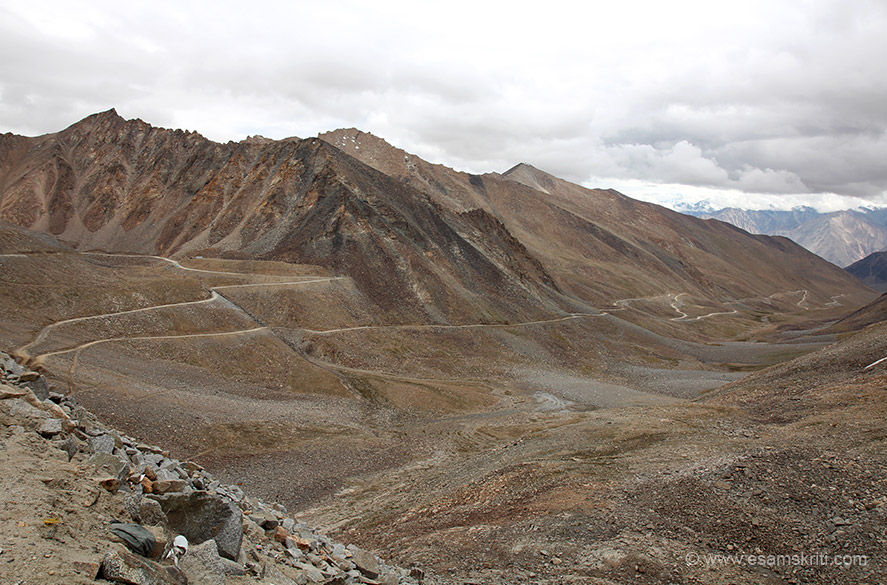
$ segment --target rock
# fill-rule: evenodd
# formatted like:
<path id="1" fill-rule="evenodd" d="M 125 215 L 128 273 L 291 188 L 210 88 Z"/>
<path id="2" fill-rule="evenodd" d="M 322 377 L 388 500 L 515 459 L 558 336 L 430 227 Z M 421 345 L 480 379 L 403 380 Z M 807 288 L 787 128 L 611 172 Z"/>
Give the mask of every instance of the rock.
<path id="1" fill-rule="evenodd" d="M 299 537 L 291 536 L 286 539 L 285 545 L 289 548 L 296 548 L 303 551 L 308 551 L 312 548 L 309 540 Z"/>
<path id="2" fill-rule="evenodd" d="M 167 517 L 170 530 L 183 535 L 193 544 L 199 544 L 211 539 L 215 539 L 219 555 L 235 561 L 239 553 L 243 536 L 242 513 L 235 504 L 214 494 L 200 491 L 196 491 L 189 494 L 172 494 L 161 496 L 148 496 L 156 499 Z"/>
<path id="3" fill-rule="evenodd" d="M 28 398 L 30 391 L 26 390 L 24 394 L 18 395 L 22 398 L 14 397 L 10 399 L 10 414 L 28 419 L 43 419 L 50 418 L 49 413 L 29 403 Z"/>
<path id="4" fill-rule="evenodd" d="M 100 576 L 109 581 L 123 583 L 131 585 L 187 585 L 187 580 L 184 574 L 178 569 L 174 567 L 166 567 L 142 557 L 138 556 L 127 551 L 114 549 L 108 552 L 103 559 L 100 571 Z"/>
<path id="5" fill-rule="evenodd" d="M 84 462 L 84 467 L 91 467 L 100 473 L 100 477 L 115 477 L 122 483 L 128 475 L 129 469 L 128 463 L 116 456 L 105 452 L 97 452 Z"/>
<path id="6" fill-rule="evenodd" d="M 347 548 L 353 553 L 351 560 L 355 565 L 359 571 L 371 579 L 375 579 L 379 576 L 381 569 L 379 562 L 373 554 L 369 552 L 352 545 Z"/>
<path id="7" fill-rule="evenodd" d="M 115 443 L 114 437 L 107 434 L 103 434 L 95 437 L 90 437 L 89 441 L 91 450 L 95 453 L 104 453 L 113 454 Z"/>
<path id="8" fill-rule="evenodd" d="M 155 500 L 151 498 L 142 498 L 139 504 L 138 513 L 141 523 L 147 525 L 162 525 L 167 523 L 167 518 L 162 509 L 160 504 Z"/>
<path id="9" fill-rule="evenodd" d="M 314 583 L 321 583 L 325 581 L 326 577 L 321 570 L 311 564 L 300 562 L 296 562 L 294 567 L 304 572 L 309 582 Z"/>
<path id="10" fill-rule="evenodd" d="M 103 488 L 112 493 L 116 493 L 119 489 L 121 483 L 119 478 L 115 477 L 111 477 L 107 478 L 99 479 L 99 483 Z"/>
<path id="11" fill-rule="evenodd" d="M 50 393 L 49 386 L 45 377 L 32 372 L 28 372 L 20 377 L 20 385 L 29 388 L 39 400 L 44 401 L 50 399 Z M 34 376 L 26 380 L 25 376 L 29 374 L 34 374 Z"/>
<path id="12" fill-rule="evenodd" d="M 306 579 L 300 582 L 297 581 L 284 574 L 280 569 L 272 563 L 269 563 L 265 565 L 263 572 L 263 578 L 265 582 L 272 583 L 275 585 L 303 585 L 308 581 Z"/>
<path id="13" fill-rule="evenodd" d="M 180 479 L 171 480 L 167 480 L 158 480 L 152 484 L 152 493 L 163 494 L 175 492 L 182 492 L 185 488 L 185 481 Z"/>
<path id="14" fill-rule="evenodd" d="M 226 568 L 221 557 L 219 556 L 216 542 L 212 539 L 198 545 L 190 546 L 188 552 L 179 563 L 182 570 L 188 577 L 190 583 L 198 583 L 202 585 L 225 585 L 227 578 Z"/>
<path id="15" fill-rule="evenodd" d="M 305 553 L 300 550 L 299 548 L 294 545 L 292 545 L 288 542 L 286 545 L 286 551 L 288 555 L 296 561 L 300 561 L 305 558 Z"/>
<path id="16" fill-rule="evenodd" d="M 35 381 L 41 376 L 37 372 L 29 371 L 25 371 L 19 374 L 19 382 L 30 382 Z"/>
<path id="17" fill-rule="evenodd" d="M 192 476 L 201 471 L 203 471 L 203 467 L 195 463 L 190 461 L 186 461 L 183 465 L 185 469 L 189 476 Z"/>
<path id="18" fill-rule="evenodd" d="M 61 443 L 59 447 L 68 454 L 68 460 L 70 461 L 78 451 L 80 447 L 79 443 L 76 437 L 70 435 Z"/>
<path id="19" fill-rule="evenodd" d="M 18 376 L 27 371 L 25 368 L 19 364 L 10 356 L 4 352 L 0 352 L 0 368 L 10 374 Z"/>
<path id="20" fill-rule="evenodd" d="M 140 504 L 143 498 L 143 494 L 139 493 L 133 493 L 125 497 L 123 506 L 126 511 L 134 523 L 141 523 L 140 513 L 139 515 Z"/>
<path id="21" fill-rule="evenodd" d="M 288 531 L 281 526 L 278 526 L 274 531 L 273 537 L 275 541 L 281 543 L 285 543 L 287 539 L 290 535 Z"/>
<path id="22" fill-rule="evenodd" d="M 73 560 L 71 563 L 71 567 L 74 572 L 85 576 L 90 579 L 96 579 L 101 568 L 101 563 L 90 560 Z"/>
<path id="23" fill-rule="evenodd" d="M 17 388 L 4 384 L 0 384 L 0 400 L 4 400 L 18 398 L 22 398 L 26 393 L 24 390 Z"/>
<path id="24" fill-rule="evenodd" d="M 264 510 L 258 510 L 249 515 L 249 518 L 258 525 L 265 530 L 275 530 L 278 526 L 279 522 L 273 514 Z"/>
<path id="25" fill-rule="evenodd" d="M 62 421 L 54 418 L 51 418 L 44 421 L 37 430 L 38 433 L 45 438 L 51 438 L 63 432 Z"/>
<path id="26" fill-rule="evenodd" d="M 157 481 L 171 481 L 178 480 L 182 479 L 175 466 L 165 465 L 156 471 L 156 475 Z"/>
<path id="27" fill-rule="evenodd" d="M 222 495 L 238 503 L 243 501 L 245 497 L 244 492 L 238 486 L 232 485 L 227 486 L 219 486 L 216 491 L 221 495 Z"/>

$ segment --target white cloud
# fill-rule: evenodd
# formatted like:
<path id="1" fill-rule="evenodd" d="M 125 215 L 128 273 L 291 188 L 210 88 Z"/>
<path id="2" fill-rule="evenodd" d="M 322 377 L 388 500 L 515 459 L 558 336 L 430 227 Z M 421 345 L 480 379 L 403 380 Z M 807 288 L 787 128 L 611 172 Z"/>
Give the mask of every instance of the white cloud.
<path id="1" fill-rule="evenodd" d="M 143 118 L 152 124 L 188 128 L 221 142 L 259 133 L 273 138 L 313 135 L 336 127 L 355 126 L 429 159 L 472 172 L 501 171 L 522 160 L 574 181 L 648 186 L 666 192 L 722 194 L 750 193 L 782 206 L 798 198 L 852 206 L 856 200 L 882 201 L 887 187 L 887 34 L 887 5 L 878 0 L 862 0 L 851 5 L 834 0 L 719 3 L 683 0 L 606 2 L 484 3 L 455 0 L 442 6 L 402 1 L 355 2 L 144 2 L 8 0 L 0 10 L 0 52 L 16 58 L 0 60 L 0 131 L 34 134 L 56 131 L 89 114 L 115 106 L 123 116 Z"/>

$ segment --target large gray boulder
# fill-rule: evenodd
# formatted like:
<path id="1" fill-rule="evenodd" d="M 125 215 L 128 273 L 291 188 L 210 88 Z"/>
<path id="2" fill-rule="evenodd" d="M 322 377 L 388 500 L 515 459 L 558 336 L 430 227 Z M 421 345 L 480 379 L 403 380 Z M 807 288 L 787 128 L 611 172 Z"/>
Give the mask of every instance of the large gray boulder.
<path id="1" fill-rule="evenodd" d="M 220 556 L 236 561 L 240 551 L 243 535 L 241 510 L 232 502 L 215 494 L 203 491 L 195 491 L 189 494 L 176 493 L 163 496 L 148 496 L 158 501 L 168 521 L 168 526 L 173 532 L 184 535 L 191 544 L 199 544 L 214 538 Z"/>
<path id="2" fill-rule="evenodd" d="M 100 576 L 108 581 L 133 585 L 187 585 L 187 579 L 181 571 L 174 567 L 164 566 L 150 560 L 122 550 L 111 550 L 105 556 L 101 565 Z"/>

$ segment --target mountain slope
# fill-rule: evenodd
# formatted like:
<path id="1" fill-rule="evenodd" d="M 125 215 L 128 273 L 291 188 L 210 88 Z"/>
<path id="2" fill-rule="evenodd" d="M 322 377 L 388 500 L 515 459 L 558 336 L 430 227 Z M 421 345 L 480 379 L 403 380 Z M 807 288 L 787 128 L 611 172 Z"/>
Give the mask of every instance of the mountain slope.
<path id="1" fill-rule="evenodd" d="M 824 333 L 842 333 L 858 331 L 872 325 L 887 321 L 887 292 L 871 303 L 853 312 L 827 328 Z"/>
<path id="2" fill-rule="evenodd" d="M 418 191 L 393 180 L 316 139 L 216 144 L 197 134 L 154 128 L 138 120 L 125 121 L 112 110 L 86 119 L 57 134 L 33 138 L 2 136 L 0 148 L 4 154 L 0 171 L 0 219 L 50 233 L 78 248 L 166 255 L 224 255 L 315 264 L 349 275 L 379 308 L 397 320 L 461 322 L 531 318 L 559 311 L 563 303 L 542 266 L 494 219 L 479 211 L 461 214 L 441 209 Z"/>
<path id="3" fill-rule="evenodd" d="M 714 211 L 692 212 L 694 216 L 717 219 L 730 223 L 752 233 L 786 236 L 820 256 L 839 266 L 846 266 L 872 253 L 887 248 L 887 209 L 848 210 L 822 214 L 809 207 L 800 207 L 787 211 L 765 210 L 750 210 L 727 208 Z"/>
<path id="4" fill-rule="evenodd" d="M 882 252 L 876 252 L 862 259 L 857 261 L 846 268 L 849 273 L 855 276 L 874 289 L 883 292 L 887 292 L 887 251 Z"/>
<path id="5" fill-rule="evenodd" d="M 659 298 L 659 312 L 686 314 L 680 306 L 696 307 L 697 315 L 733 312 L 739 303 L 762 302 L 774 295 L 796 291 L 804 300 L 822 306 L 839 293 L 857 306 L 869 301 L 872 294 L 844 272 L 825 263 L 787 240 L 750 235 L 722 223 L 698 220 L 606 190 L 589 190 L 522 164 L 503 174 L 469 175 L 426 162 L 358 131 L 338 131 L 317 139 L 253 140 L 218 145 L 195 133 L 155 128 L 139 120 L 124 121 L 113 110 L 89 117 L 59 133 L 33 138 L 0 136 L 0 220 L 53 234 L 76 248 L 148 254 L 223 256 L 313 264 L 350 277 L 386 322 L 510 322 L 590 311 L 630 297 Z"/>
<path id="6" fill-rule="evenodd" d="M 724 223 L 698 220 L 652 204 L 636 201 L 611 190 L 588 189 L 566 182 L 523 163 L 502 174 L 470 175 L 429 163 L 394 147 L 376 136 L 351 129 L 324 134 L 319 137 L 394 178 L 424 191 L 441 206 L 459 209 L 478 206 L 497 218 L 544 264 L 562 290 L 595 303 L 608 303 L 621 298 L 660 295 L 666 292 L 691 294 L 700 303 L 715 306 L 750 297 L 766 297 L 780 291 L 807 289 L 811 297 L 825 302 L 837 292 L 867 299 L 871 296 L 839 271 L 788 240 L 747 234 Z"/>

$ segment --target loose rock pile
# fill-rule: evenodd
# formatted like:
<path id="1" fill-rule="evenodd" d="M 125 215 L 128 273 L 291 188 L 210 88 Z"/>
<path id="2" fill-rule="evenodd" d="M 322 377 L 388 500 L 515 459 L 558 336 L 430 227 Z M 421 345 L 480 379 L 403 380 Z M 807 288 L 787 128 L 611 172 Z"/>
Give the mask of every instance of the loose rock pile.
<path id="1" fill-rule="evenodd" d="M 83 481 L 95 481 L 101 492 L 123 500 L 122 508 L 130 517 L 115 520 L 144 527 L 153 537 L 154 548 L 145 556 L 133 552 L 109 530 L 106 549 L 102 557 L 75 563 L 78 576 L 85 572 L 95 579 L 135 585 L 183 584 L 230 585 L 242 583 L 351 585 L 356 584 L 416 585 L 437 583 L 420 568 L 406 569 L 390 566 L 368 551 L 333 541 L 290 516 L 282 505 L 270 504 L 248 497 L 237 485 L 224 485 L 199 465 L 171 458 L 170 453 L 156 446 L 143 444 L 101 424 L 93 415 L 78 405 L 75 399 L 52 391 L 43 375 L 28 370 L 0 351 L 0 413 L 15 425 L 7 425 L 7 434 L 34 433 L 43 439 L 47 449 L 56 448 L 82 471 Z M 176 535 L 186 536 L 190 548 L 180 559 L 170 553 Z"/>

